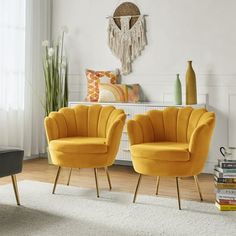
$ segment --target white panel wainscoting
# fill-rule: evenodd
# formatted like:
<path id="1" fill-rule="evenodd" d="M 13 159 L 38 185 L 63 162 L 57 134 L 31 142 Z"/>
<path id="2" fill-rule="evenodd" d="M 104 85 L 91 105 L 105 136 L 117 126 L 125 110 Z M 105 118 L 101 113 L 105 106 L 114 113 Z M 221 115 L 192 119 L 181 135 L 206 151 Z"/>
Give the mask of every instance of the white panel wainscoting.
<path id="1" fill-rule="evenodd" d="M 229 94 L 229 120 L 228 124 L 229 134 L 229 146 L 236 147 L 236 93 L 234 94 Z"/>

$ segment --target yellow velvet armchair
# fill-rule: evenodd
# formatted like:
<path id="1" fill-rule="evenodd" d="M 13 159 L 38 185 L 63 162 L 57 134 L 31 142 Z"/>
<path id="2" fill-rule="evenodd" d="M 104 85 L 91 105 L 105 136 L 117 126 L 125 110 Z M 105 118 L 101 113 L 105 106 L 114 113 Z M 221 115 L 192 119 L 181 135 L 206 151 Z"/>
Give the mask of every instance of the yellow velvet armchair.
<path id="1" fill-rule="evenodd" d="M 178 181 L 178 177 L 194 176 L 195 181 L 201 200 L 202 198 L 197 176 L 202 170 L 208 154 L 211 138 L 215 124 L 215 114 L 204 109 L 194 109 L 190 107 L 180 108 L 171 107 L 164 110 L 152 110 L 143 115 L 137 115 L 133 120 L 129 120 L 127 126 L 133 165 L 136 172 L 140 174 L 135 191 L 133 202 L 135 202 L 142 175 L 158 176 L 157 177 L 156 195 L 158 192 L 159 184 L 161 176 L 171 176 L 176 178 L 178 201 L 179 209 L 181 209 Z"/>
<path id="2" fill-rule="evenodd" d="M 63 108 L 56 112 L 51 112 L 48 117 L 45 118 L 45 126 L 48 143 L 48 147 L 51 158 L 53 164 L 58 166 L 58 169 L 53 188 L 53 194 L 55 191 L 61 167 L 78 168 L 94 168 L 95 180 L 96 183 L 97 197 L 99 197 L 98 183 L 97 178 L 97 168 L 105 168 L 110 189 L 111 189 L 111 185 L 108 170 L 108 166 L 112 165 L 115 159 L 119 146 L 122 132 L 126 117 L 124 111 L 111 106 L 92 105 L 92 106 L 78 105 L 72 108 Z"/>

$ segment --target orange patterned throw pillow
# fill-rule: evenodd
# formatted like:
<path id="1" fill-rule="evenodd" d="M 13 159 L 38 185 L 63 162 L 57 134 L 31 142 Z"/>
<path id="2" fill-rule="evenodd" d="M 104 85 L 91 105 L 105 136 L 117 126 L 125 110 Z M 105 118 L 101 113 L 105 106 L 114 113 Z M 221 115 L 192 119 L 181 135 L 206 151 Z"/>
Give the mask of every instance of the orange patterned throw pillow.
<path id="1" fill-rule="evenodd" d="M 124 84 L 108 84 L 100 83 L 99 88 L 99 102 L 127 102 L 128 100 L 128 95 L 127 86 Z"/>
<path id="2" fill-rule="evenodd" d="M 100 71 L 86 70 L 87 82 L 87 101 L 96 102 L 98 101 L 99 97 L 99 84 L 101 83 L 105 83 L 116 84 L 119 78 L 119 72 L 118 70 L 114 71 Z"/>
<path id="3" fill-rule="evenodd" d="M 134 103 L 141 102 L 141 89 L 139 84 L 129 84 L 127 85 L 128 95 L 128 102 Z"/>

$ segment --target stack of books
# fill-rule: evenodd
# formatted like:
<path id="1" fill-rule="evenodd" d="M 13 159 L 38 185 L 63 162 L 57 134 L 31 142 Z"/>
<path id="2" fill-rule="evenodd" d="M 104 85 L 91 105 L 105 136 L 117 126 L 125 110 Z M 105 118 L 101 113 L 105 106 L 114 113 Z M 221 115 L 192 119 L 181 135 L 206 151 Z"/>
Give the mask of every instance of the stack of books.
<path id="1" fill-rule="evenodd" d="M 215 177 L 216 196 L 216 200 L 215 204 L 219 210 L 224 211 L 231 211 L 236 210 L 236 160 L 218 160 L 218 164 L 215 168 L 215 174 L 214 179 Z"/>

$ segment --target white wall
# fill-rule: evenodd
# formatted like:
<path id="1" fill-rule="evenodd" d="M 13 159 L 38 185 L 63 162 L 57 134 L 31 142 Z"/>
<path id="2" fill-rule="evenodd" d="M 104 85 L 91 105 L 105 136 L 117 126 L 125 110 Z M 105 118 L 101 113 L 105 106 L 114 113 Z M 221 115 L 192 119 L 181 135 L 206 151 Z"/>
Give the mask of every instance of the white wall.
<path id="1" fill-rule="evenodd" d="M 219 155 L 218 149 L 222 145 L 236 145 L 236 111 L 235 107 L 236 99 L 236 23 L 235 18 L 236 0 L 231 0 L 158 0 L 132 1 L 138 5 L 142 13 L 150 15 L 146 19 L 148 44 L 141 56 L 133 63 L 133 73 L 123 78 L 122 83 L 140 83 L 147 100 L 152 101 L 168 101 L 172 100 L 173 83 L 176 73 L 180 73 L 184 89 L 184 79 L 186 68 L 186 61 L 191 58 L 197 77 L 199 101 L 207 101 L 209 109 L 217 112 L 217 125 L 208 162 L 206 168 L 211 170 Z M 66 40 L 66 49 L 70 64 L 70 100 L 82 100 L 86 95 L 86 79 L 84 73 L 86 68 L 98 70 L 120 68 L 120 63 L 111 53 L 107 45 L 107 29 L 108 21 L 105 17 L 113 14 L 114 9 L 123 1 L 107 0 L 53 0 L 53 22 L 52 26 L 54 38 L 59 31 L 61 26 L 66 25 L 70 28 Z"/>

